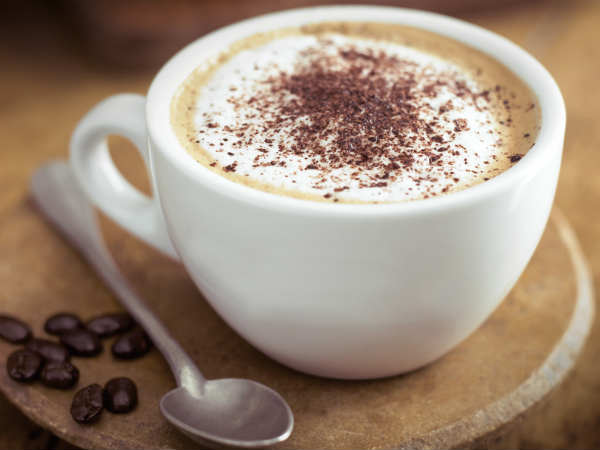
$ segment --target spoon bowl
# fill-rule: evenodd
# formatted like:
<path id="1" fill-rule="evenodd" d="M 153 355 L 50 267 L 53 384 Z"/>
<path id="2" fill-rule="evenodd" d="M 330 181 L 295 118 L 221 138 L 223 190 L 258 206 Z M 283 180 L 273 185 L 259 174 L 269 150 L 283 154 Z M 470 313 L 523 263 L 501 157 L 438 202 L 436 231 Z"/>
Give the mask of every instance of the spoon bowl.
<path id="1" fill-rule="evenodd" d="M 159 408 L 166 419 L 194 440 L 199 441 L 215 442 L 236 447 L 263 447 L 282 441 L 290 435 L 293 424 L 293 416 L 289 407 L 275 391 L 259 383 L 244 379 L 227 378 L 206 381 L 200 394 L 195 394 L 183 387 L 179 387 L 162 396 Z"/>

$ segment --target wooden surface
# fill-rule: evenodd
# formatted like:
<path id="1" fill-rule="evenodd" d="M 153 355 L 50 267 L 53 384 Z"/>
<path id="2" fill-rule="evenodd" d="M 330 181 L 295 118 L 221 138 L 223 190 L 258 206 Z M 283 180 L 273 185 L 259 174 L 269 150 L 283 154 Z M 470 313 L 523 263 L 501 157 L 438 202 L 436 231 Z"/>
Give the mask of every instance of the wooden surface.
<path id="1" fill-rule="evenodd" d="M 196 290 L 183 268 L 127 235 L 124 231 L 104 220 L 105 237 L 123 272 L 209 378 L 240 377 L 257 380 L 281 392 L 294 412 L 295 428 L 290 439 L 276 448 L 414 448 L 465 447 L 497 435 L 498 430 L 524 414 L 560 382 L 571 367 L 585 340 L 593 314 L 591 300 L 577 283 L 577 250 L 569 249 L 560 233 L 569 233 L 568 225 L 556 221 L 548 228 L 528 268 L 504 302 L 476 333 L 439 361 L 413 373 L 383 380 L 356 382 L 327 380 L 304 375 L 279 365 L 251 347 L 221 321 Z M 30 418 L 72 444 L 87 448 L 191 448 L 196 446 L 172 428 L 160 414 L 157 406 L 163 394 L 175 387 L 168 366 L 156 350 L 134 362 L 117 361 L 109 354 L 109 340 L 101 357 L 73 359 L 81 372 L 79 387 L 119 376 L 131 377 L 139 385 L 139 406 L 132 414 L 116 416 L 105 413 L 100 422 L 89 428 L 74 423 L 68 412 L 73 393 L 49 389 L 38 384 L 24 385 L 9 379 L 3 363 L 15 346 L 0 341 L 0 390 Z M 27 200 L 7 213 L 0 242 L 0 253 L 9 256 L 12 265 L 0 274 L 0 285 L 4 287 L 3 310 L 30 323 L 36 335 L 43 335 L 43 324 L 47 315 L 69 309 L 85 319 L 118 308 L 118 304 L 82 259 L 41 219 L 34 205 Z M 138 161 L 131 159 L 123 162 L 132 166 Z M 27 283 L 14 282 L 27 278 Z"/>
<path id="2" fill-rule="evenodd" d="M 78 118 L 103 97 L 121 91 L 145 92 L 153 74 L 112 71 L 89 62 L 81 54 L 68 36 L 44 20 L 28 25 L 17 22 L 4 24 L 0 32 L 5 45 L 0 48 L 0 134 L 3 138 L 3 147 L 0 151 L 0 241 L 9 246 L 0 250 L 0 302 L 2 308 L 31 301 L 39 305 L 56 298 L 65 299 L 87 316 L 112 300 L 107 291 L 78 259 L 37 220 L 27 199 L 27 183 L 33 168 L 51 157 L 66 157 L 69 136 Z M 596 87 L 600 74 L 600 3 L 588 2 L 541 2 L 460 16 L 505 35 L 523 46 L 541 60 L 555 77 L 565 96 L 568 118 L 565 154 L 556 202 L 574 227 L 590 263 L 596 286 L 600 272 L 600 152 L 600 90 Z M 573 372 L 565 382 L 541 404 L 500 434 L 480 441 L 477 445 L 501 448 L 599 448 L 600 441 L 600 329 L 595 321 L 587 346 Z M 183 298 L 195 298 L 203 305 L 188 279 L 177 268 L 159 263 L 148 266 L 148 250 L 107 224 L 112 247 L 144 295 L 169 298 L 169 302 L 155 306 L 169 311 Z M 223 345 L 235 344 L 230 353 L 203 348 L 195 354 L 210 376 L 227 375 L 262 376 L 260 370 L 269 365 L 285 379 L 294 379 L 292 374 L 261 356 L 220 323 L 219 328 Z M 43 448 L 67 445 L 38 430 L 7 402 L 0 400 L 0 448 Z M 332 446 L 344 447 L 343 441 L 371 447 L 381 444 L 389 434 L 366 435 L 360 425 L 349 427 L 341 418 L 334 427 L 346 431 L 345 439 Z M 118 159 L 127 174 L 143 185 L 143 175 L 130 148 L 120 140 L 114 144 L 121 151 Z M 360 393 L 374 387 L 372 383 L 341 384 L 340 393 L 349 394 L 358 405 L 376 396 L 361 397 Z M 421 427 L 439 418 L 438 403 L 414 412 L 413 416 L 422 418 Z M 260 365 L 234 366 L 234 358 L 246 353 L 262 359 Z M 380 423 L 383 419 L 379 402 L 359 424 Z M 514 355 L 503 354 L 503 362 L 522 357 L 529 371 L 528 347 L 522 344 Z M 440 365 L 457 364 L 455 353 L 424 371 L 431 374 Z M 383 382 L 388 386 L 401 380 L 408 386 L 421 372 Z M 309 402 L 306 395 L 297 395 L 315 413 L 323 412 L 318 401 Z M 37 278 L 36 271 L 43 270 L 47 264 L 62 272 Z M 213 313 L 204 305 L 194 310 L 199 320 Z M 82 384 L 89 377 L 93 361 L 82 365 Z M 431 395 L 447 380 L 432 378 Z M 519 372 L 510 382 L 515 386 L 525 379 L 524 373 Z M 457 384 L 468 394 L 476 383 L 470 378 L 471 384 Z M 557 332 L 557 327 L 546 324 L 539 332 Z M 97 299 L 98 304 L 81 310 L 89 298 Z M 396 439 L 409 432 L 395 426 Z M 146 363 L 161 365 L 154 353 Z M 569 275 L 563 272 L 556 279 L 565 281 Z M 312 429 L 307 422 L 296 430 Z M 295 388 L 298 394 L 304 386 L 299 381 Z M 463 397 L 443 396 L 440 400 L 449 400 Z M 528 293 L 536 294 L 540 288 L 539 284 Z M 42 315 L 30 320 L 39 325 Z M 66 401 L 52 393 L 55 402 Z M 352 408 L 345 408 L 343 414 L 353 414 Z M 488 392 L 491 397 L 506 391 Z M 465 402 L 465 408 L 474 407 L 473 403 Z M 326 422 L 322 417 L 315 426 Z M 199 333 L 212 331 L 200 328 Z"/>

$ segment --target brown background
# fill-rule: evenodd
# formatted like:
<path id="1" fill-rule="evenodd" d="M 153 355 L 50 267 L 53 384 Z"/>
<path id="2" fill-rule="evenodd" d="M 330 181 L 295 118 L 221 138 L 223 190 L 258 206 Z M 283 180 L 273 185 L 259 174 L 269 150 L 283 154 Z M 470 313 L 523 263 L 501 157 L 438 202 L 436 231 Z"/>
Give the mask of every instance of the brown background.
<path id="1" fill-rule="evenodd" d="M 157 66 L 180 43 L 231 21 L 281 7 L 318 3 L 296 1 L 284 3 L 269 1 L 242 2 L 224 1 L 203 3 L 175 2 L 172 11 L 183 10 L 188 21 L 174 27 L 171 17 L 149 11 L 141 14 L 98 7 L 92 15 L 68 2 L 50 8 L 41 3 L 9 3 L 3 8 L 0 31 L 0 133 L 3 145 L 0 154 L 0 234 L 4 231 L 10 212 L 26 201 L 28 180 L 35 167 L 48 159 L 66 156 L 69 136 L 78 118 L 105 96 L 122 91 L 145 92 Z M 600 76 L 600 3 L 595 1 L 572 2 L 527 2 L 470 11 L 468 5 L 447 12 L 500 33 L 520 44 L 537 57 L 555 77 L 564 94 L 567 106 L 568 122 L 564 161 L 556 202 L 575 228 L 591 266 L 597 291 L 600 272 L 600 141 L 600 90 L 596 87 Z M 596 323 L 580 361 L 571 376 L 531 415 L 515 426 L 498 446 L 517 443 L 521 448 L 600 448 L 600 328 Z M 0 430 L 10 429 L 11 433 L 0 432 L 0 448 L 25 448 L 66 447 L 63 443 L 40 431 L 0 397 Z M 12 262 L 0 254 L 0 270 L 7 270 Z M 123 60 L 123 54 L 138 56 L 136 60 Z M 442 2 L 425 2 L 433 8 L 439 8 Z M 124 142 L 116 142 L 117 146 L 130 150 Z M 5 294 L 0 285 L 0 306 Z M 119 45 L 124 36 L 127 46 Z M 171 32 L 169 40 L 162 37 Z"/>

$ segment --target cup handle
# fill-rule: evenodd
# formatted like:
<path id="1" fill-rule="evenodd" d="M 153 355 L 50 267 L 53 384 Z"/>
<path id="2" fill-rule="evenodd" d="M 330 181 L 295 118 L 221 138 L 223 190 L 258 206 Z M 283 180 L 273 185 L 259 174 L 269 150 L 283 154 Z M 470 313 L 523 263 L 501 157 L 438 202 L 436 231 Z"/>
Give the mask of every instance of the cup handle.
<path id="1" fill-rule="evenodd" d="M 76 177 L 89 199 L 113 220 L 133 234 L 165 254 L 175 259 L 179 258 L 168 235 L 165 220 L 160 208 L 152 175 L 149 168 L 148 139 L 145 120 L 145 97 L 135 94 L 120 94 L 108 98 L 98 104 L 81 119 L 72 136 L 70 144 L 70 163 Z M 149 197 L 132 186 L 116 168 L 108 150 L 107 137 L 110 133 L 120 135 L 132 141 L 143 158 L 152 184 L 153 196 Z"/>

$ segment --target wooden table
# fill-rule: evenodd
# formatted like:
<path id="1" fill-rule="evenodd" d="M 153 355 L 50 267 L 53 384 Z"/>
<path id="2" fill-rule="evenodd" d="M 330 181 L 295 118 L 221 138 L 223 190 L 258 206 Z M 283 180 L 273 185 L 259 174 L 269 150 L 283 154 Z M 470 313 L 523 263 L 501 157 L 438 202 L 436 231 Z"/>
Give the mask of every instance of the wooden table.
<path id="1" fill-rule="evenodd" d="M 77 120 L 96 102 L 108 95 L 124 91 L 145 92 L 153 72 L 134 73 L 108 69 L 97 65 L 83 57 L 69 35 L 59 32 L 56 25 L 43 20 L 43 9 L 34 22 L 7 21 L 0 32 L 5 45 L 0 48 L 0 133 L 4 140 L 0 155 L 0 234 L 4 228 L 11 212 L 27 201 L 28 180 L 34 168 L 50 158 L 65 158 L 70 134 Z M 575 229 L 590 263 L 597 288 L 600 267 L 600 178 L 597 173 L 600 168 L 600 90 L 595 86 L 600 78 L 600 3 L 592 1 L 575 2 L 539 2 L 497 10 L 465 14 L 459 16 L 506 36 L 523 46 L 542 61 L 557 80 L 565 96 L 568 118 L 565 154 L 556 202 Z M 545 402 L 495 440 L 485 445 L 498 448 L 600 448 L 600 360 L 597 356 L 600 349 L 600 329 L 596 322 L 579 362 L 567 380 L 547 398 Z M 5 400 L 0 399 L 0 448 L 69 448 L 67 444 L 38 429 Z M 0 258 L 0 270 L 7 270 L 12 261 Z M 115 145 L 128 150 L 127 144 L 117 139 Z M 144 185 L 144 179 L 138 176 L 137 183 Z M 252 13 L 262 12 L 258 4 Z M 0 287 L 0 303 L 4 294 Z"/>

